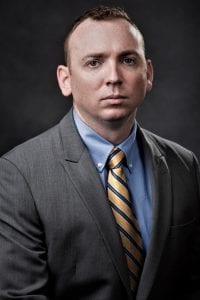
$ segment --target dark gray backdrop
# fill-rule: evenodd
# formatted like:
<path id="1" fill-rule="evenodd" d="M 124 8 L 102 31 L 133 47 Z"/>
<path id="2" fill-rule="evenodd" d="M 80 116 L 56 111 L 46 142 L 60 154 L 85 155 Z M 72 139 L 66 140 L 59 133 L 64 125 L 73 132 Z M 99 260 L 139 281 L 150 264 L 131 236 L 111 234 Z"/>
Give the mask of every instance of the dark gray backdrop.
<path id="1" fill-rule="evenodd" d="M 98 4 L 116 4 L 125 8 L 133 17 L 136 23 L 145 35 L 148 55 L 153 61 L 155 73 L 154 87 L 152 92 L 147 97 L 138 114 L 138 120 L 142 126 L 179 143 L 195 152 L 200 159 L 200 100 L 200 17 L 198 0 L 162 1 L 158 0 L 152 1 L 138 0 L 126 1 L 82 1 L 8 0 L 0 0 L 0 155 L 16 145 L 54 125 L 64 115 L 71 105 L 71 100 L 63 97 L 58 88 L 56 80 L 56 67 L 59 63 L 63 63 L 63 38 L 67 27 L 75 17 L 79 15 L 82 11 Z"/>

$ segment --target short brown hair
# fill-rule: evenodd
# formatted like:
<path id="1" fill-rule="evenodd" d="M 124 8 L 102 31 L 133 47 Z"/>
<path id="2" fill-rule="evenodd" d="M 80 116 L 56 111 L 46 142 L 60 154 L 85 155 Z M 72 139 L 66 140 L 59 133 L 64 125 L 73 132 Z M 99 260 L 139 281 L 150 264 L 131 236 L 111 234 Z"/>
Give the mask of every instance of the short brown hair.
<path id="1" fill-rule="evenodd" d="M 86 11 L 73 22 L 70 27 L 66 35 L 64 42 L 64 52 L 65 62 L 67 66 L 68 58 L 68 45 L 69 39 L 71 35 L 78 26 L 79 25 L 85 20 L 89 18 L 93 20 L 99 21 L 106 20 L 120 19 L 121 18 L 127 20 L 140 34 L 142 38 L 143 47 L 145 52 L 145 50 L 144 39 L 142 34 L 138 28 L 126 12 L 125 10 L 120 7 L 110 6 L 105 6 L 101 5 Z"/>

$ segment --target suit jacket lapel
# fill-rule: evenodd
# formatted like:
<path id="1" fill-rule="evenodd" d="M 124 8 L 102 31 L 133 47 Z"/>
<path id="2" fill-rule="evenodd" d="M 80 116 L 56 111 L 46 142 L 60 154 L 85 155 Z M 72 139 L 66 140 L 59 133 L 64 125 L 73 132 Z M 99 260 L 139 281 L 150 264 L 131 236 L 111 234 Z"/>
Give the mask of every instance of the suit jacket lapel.
<path id="1" fill-rule="evenodd" d="M 171 209 L 171 202 L 172 198 L 171 193 L 171 180 L 170 175 L 165 158 L 159 150 L 155 143 L 151 141 L 145 133 L 141 129 L 140 134 L 141 135 L 140 139 L 144 153 L 145 164 L 147 164 L 148 171 L 150 171 L 150 175 L 152 179 L 151 186 L 152 184 L 152 202 L 153 218 L 152 231 L 148 250 L 139 286 L 137 296 L 137 300 L 143 300 L 147 299 L 154 282 L 156 274 L 162 254 L 169 230 L 170 223 Z"/>
<path id="2" fill-rule="evenodd" d="M 93 218 L 101 234 L 114 265 L 131 299 L 128 275 L 126 263 L 118 232 L 116 228 L 114 219 L 107 199 L 106 194 L 101 182 L 97 171 L 91 160 L 90 156 L 77 131 L 73 119 L 71 111 L 60 123 L 60 130 L 63 146 L 63 150 L 64 156 L 61 160 L 79 195 Z M 139 129 L 140 142 L 144 152 L 144 158 L 152 179 L 152 190 L 153 218 L 152 231 L 149 248 L 147 254 L 138 290 L 137 300 L 143 300 L 147 299 L 153 284 L 164 247 L 169 229 L 171 210 L 171 181 L 169 171 L 164 157 L 156 146 L 143 131 Z"/>
<path id="3" fill-rule="evenodd" d="M 102 236 L 108 251 L 120 277 L 131 298 L 130 292 L 127 268 L 125 259 L 119 236 L 109 203 L 108 203 L 106 194 L 98 173 L 94 165 L 91 160 L 90 156 L 78 133 L 74 124 L 73 118 L 71 112 L 60 122 L 60 130 L 62 138 L 64 154 L 64 159 L 60 159 L 65 168 L 81 199 L 92 216 Z"/>

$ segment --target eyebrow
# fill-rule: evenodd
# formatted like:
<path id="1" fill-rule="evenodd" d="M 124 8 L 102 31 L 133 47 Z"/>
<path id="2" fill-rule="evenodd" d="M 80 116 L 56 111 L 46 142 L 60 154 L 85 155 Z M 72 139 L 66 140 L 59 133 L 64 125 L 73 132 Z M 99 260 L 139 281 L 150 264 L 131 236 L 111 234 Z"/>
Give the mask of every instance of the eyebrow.
<path id="1" fill-rule="evenodd" d="M 93 53 L 89 54 L 85 56 L 81 59 L 83 61 L 89 58 L 94 58 L 95 57 L 99 58 L 105 56 L 105 54 L 101 53 Z"/>
<path id="2" fill-rule="evenodd" d="M 83 57 L 81 60 L 84 61 L 90 58 L 100 58 L 106 56 L 106 54 L 102 52 L 95 52 L 97 53 L 93 52 L 95 53 L 91 53 Z M 118 56 L 120 57 L 130 55 L 134 55 L 138 57 L 139 57 L 139 53 L 137 51 L 133 50 L 129 49 L 131 50 L 125 50 L 121 52 L 120 52 Z"/>
<path id="3" fill-rule="evenodd" d="M 121 56 L 132 55 L 139 56 L 139 53 L 137 51 L 133 50 L 124 50 L 126 51 L 121 51 L 123 52 L 119 55 Z"/>

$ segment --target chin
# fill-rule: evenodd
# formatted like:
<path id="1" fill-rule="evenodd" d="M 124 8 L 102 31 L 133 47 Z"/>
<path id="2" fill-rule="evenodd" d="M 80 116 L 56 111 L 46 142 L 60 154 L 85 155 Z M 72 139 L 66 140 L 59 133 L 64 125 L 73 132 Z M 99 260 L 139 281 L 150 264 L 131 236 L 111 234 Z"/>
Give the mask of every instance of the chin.
<path id="1" fill-rule="evenodd" d="M 103 117 L 105 121 L 107 121 L 114 122 L 127 120 L 132 116 L 134 117 L 135 116 L 135 112 L 131 111 L 132 112 L 128 112 L 123 110 L 124 111 L 120 110 L 122 111 L 114 111 L 105 113 Z"/>
<path id="2" fill-rule="evenodd" d="M 107 124 L 105 125 L 111 128 L 116 128 L 114 129 L 121 128 L 126 122 L 127 124 L 128 118 L 127 116 L 111 116 L 113 117 L 105 118 L 104 119 L 104 124 Z"/>

